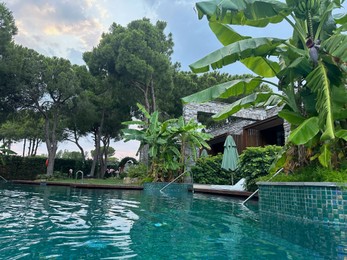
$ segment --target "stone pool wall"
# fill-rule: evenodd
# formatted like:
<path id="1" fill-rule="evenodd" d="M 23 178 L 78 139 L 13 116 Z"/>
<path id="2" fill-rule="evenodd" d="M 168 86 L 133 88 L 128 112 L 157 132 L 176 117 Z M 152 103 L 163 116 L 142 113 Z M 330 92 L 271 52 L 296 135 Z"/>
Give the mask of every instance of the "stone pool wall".
<path id="1" fill-rule="evenodd" d="M 259 203 L 260 221 L 263 228 L 274 235 L 279 236 L 294 243 L 298 243 L 317 252 L 317 258 L 321 255 L 330 255 L 332 259 L 347 259 L 347 184 L 340 185 L 333 183 L 281 183 L 259 182 Z M 301 240 L 304 233 L 305 239 Z"/>

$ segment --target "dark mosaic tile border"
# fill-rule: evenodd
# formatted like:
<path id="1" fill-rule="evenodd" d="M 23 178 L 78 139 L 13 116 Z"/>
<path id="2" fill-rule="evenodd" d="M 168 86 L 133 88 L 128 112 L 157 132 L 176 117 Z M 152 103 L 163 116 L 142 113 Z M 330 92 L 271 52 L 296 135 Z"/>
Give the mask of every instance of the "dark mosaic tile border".
<path id="1" fill-rule="evenodd" d="M 285 215 L 306 220 L 311 220 L 316 222 L 340 224 L 347 224 L 347 185 L 345 184 L 340 185 L 333 183 L 277 183 L 259 182 L 259 203 L 260 211 L 265 212 L 271 212 L 280 215 Z"/>
<path id="2" fill-rule="evenodd" d="M 259 184 L 259 203 L 260 221 L 263 228 L 273 234 L 310 249 L 314 250 L 318 254 L 316 259 L 347 259 L 347 184 L 325 183 L 274 183 L 264 182 Z"/>

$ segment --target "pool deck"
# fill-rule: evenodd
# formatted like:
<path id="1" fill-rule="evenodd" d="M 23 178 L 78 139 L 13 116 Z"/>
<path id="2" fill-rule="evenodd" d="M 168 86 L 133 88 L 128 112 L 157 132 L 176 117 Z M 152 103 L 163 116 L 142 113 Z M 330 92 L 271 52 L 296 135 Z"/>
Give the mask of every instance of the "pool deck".
<path id="1" fill-rule="evenodd" d="M 252 194 L 252 192 L 237 190 L 230 189 L 228 185 L 216 185 L 198 184 L 193 184 L 194 193 L 195 192 L 202 193 L 219 195 L 228 196 L 240 197 L 247 198 Z M 253 198 L 258 200 L 258 196 L 256 193 Z"/>
<path id="2" fill-rule="evenodd" d="M 12 183 L 25 184 L 38 185 L 45 186 L 43 185 L 62 186 L 66 186 L 74 188 L 78 188 L 101 189 L 105 189 L 138 190 L 143 190 L 143 186 L 137 185 L 106 185 L 96 184 L 76 183 L 72 183 L 50 182 L 44 182 L 24 180 L 13 180 Z M 193 188 L 194 192 L 198 193 L 202 193 L 214 195 L 218 195 L 238 197 L 245 198 L 249 197 L 252 193 L 252 192 L 243 191 L 239 190 L 234 190 L 230 189 L 230 186 L 226 185 L 217 185 L 197 184 L 193 184 Z M 252 199 L 258 199 L 257 193 Z"/>

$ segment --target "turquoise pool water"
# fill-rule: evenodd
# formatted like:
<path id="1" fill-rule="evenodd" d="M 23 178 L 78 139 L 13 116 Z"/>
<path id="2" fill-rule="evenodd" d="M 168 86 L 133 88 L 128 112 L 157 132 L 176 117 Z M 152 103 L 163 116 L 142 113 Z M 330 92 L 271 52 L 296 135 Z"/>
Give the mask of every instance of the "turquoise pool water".
<path id="1" fill-rule="evenodd" d="M 0 259 L 144 259 L 328 259 L 329 257 L 283 239 L 264 230 L 259 220 L 258 204 L 252 201 L 247 207 L 242 207 L 239 200 L 223 197 L 186 193 L 182 194 L 135 191 L 80 189 L 61 187 L 0 184 Z"/>

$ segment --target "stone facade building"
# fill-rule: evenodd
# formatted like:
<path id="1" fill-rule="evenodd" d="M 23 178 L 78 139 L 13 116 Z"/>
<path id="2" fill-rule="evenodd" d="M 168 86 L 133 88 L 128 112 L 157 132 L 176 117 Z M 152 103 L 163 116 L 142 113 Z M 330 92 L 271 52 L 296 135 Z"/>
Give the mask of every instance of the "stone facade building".
<path id="1" fill-rule="evenodd" d="M 209 142 L 211 149 L 210 154 L 216 154 L 223 151 L 224 147 L 223 146 L 227 135 L 232 135 L 238 148 L 240 154 L 246 147 L 253 146 L 276 145 L 284 145 L 286 139 L 289 134 L 290 127 L 289 124 L 277 116 L 280 109 L 279 107 L 273 107 L 268 109 L 245 109 L 238 112 L 224 121 L 207 127 L 205 131 L 212 134 L 214 137 Z M 209 117 L 225 109 L 229 104 L 218 102 L 208 102 L 200 104 L 192 103 L 183 105 L 183 113 L 184 119 L 187 121 L 192 119 L 199 122 L 199 114 L 204 114 Z"/>

